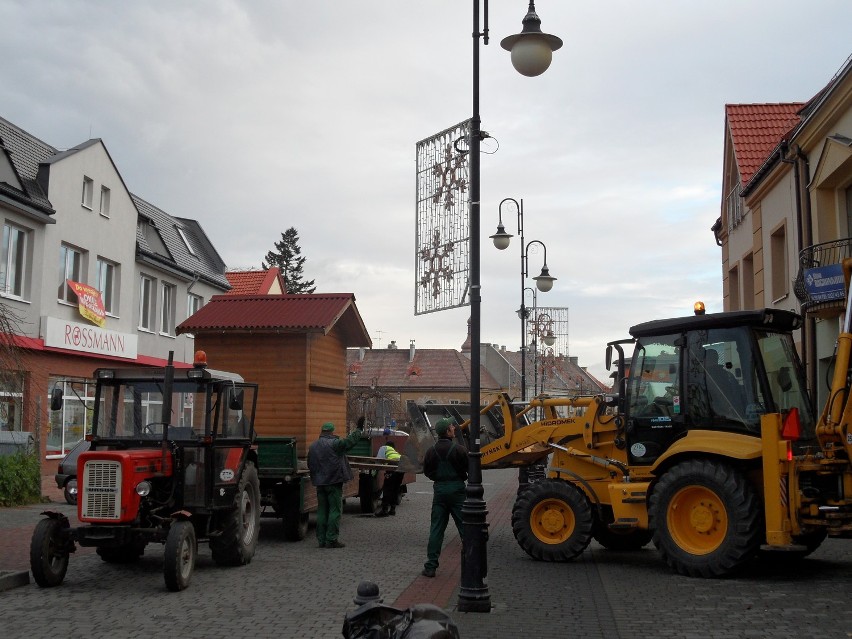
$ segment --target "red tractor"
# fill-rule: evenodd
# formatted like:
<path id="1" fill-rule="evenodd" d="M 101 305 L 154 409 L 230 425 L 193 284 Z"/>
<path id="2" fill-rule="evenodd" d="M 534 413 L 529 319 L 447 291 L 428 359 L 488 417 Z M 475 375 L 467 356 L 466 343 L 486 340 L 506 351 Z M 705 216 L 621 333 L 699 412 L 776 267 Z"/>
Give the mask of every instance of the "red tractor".
<path id="1" fill-rule="evenodd" d="M 139 559 L 148 543 L 164 543 L 164 575 L 167 589 L 180 592 L 188 586 L 195 566 L 198 542 L 208 541 L 215 563 L 225 566 L 247 565 L 254 555 L 259 532 L 260 496 L 254 426 L 257 385 L 244 382 L 239 375 L 207 369 L 205 355 L 199 351 L 192 369 L 174 369 L 171 354 L 166 368 L 131 368 L 97 369 L 89 451 L 80 454 L 77 467 L 78 487 L 77 515 L 83 526 L 72 528 L 65 514 L 47 511 L 34 530 L 30 552 L 31 571 L 38 586 L 51 587 L 62 583 L 75 546 L 95 547 L 99 556 L 108 563 L 127 563 Z M 61 390 L 52 395 L 51 409 L 61 407 Z"/>

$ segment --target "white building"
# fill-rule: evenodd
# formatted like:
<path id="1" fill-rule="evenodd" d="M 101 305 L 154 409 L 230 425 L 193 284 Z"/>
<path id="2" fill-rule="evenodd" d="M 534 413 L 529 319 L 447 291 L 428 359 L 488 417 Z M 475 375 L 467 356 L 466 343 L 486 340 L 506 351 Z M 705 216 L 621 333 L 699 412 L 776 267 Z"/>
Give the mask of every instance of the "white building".
<path id="1" fill-rule="evenodd" d="M 97 367 L 122 365 L 164 366 L 171 352 L 177 365 L 192 364 L 193 337 L 176 334 L 175 327 L 216 294 L 227 292 L 230 287 L 225 276 L 225 265 L 196 220 L 173 217 L 129 191 L 102 140 L 94 139 L 62 152 L 0 117 L 0 218 L 4 227 L 0 249 L 0 303 L 13 318 L 13 339 L 23 355 L 14 367 L 5 362 L 0 384 L 0 430 L 32 432 L 44 459 L 58 458 L 88 431 L 94 388 L 88 383 Z M 48 413 L 50 390 L 58 384 L 66 388 L 63 410 Z"/>

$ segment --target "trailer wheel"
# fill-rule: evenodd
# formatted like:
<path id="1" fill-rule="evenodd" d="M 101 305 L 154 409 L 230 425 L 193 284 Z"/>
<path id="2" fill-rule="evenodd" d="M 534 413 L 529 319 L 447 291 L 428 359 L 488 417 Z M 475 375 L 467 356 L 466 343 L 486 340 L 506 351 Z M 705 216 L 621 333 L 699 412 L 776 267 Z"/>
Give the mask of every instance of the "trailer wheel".
<path id="1" fill-rule="evenodd" d="M 371 473 L 364 473 L 359 476 L 359 491 L 360 509 L 362 513 L 369 514 L 373 514 L 378 510 L 381 491 L 374 490 L 375 478 Z"/>
<path id="2" fill-rule="evenodd" d="M 755 491 L 743 475 L 728 464 L 708 459 L 695 459 L 676 465 L 661 477 L 651 496 L 650 505 L 650 520 L 654 542 L 669 566 L 681 574 L 698 577 L 722 577 L 732 574 L 755 556 L 764 533 L 762 522 L 762 509 Z"/>
<path id="3" fill-rule="evenodd" d="M 613 520 L 612 508 L 604 507 L 603 518 L 599 516 L 595 517 L 594 539 L 605 548 L 612 551 L 638 551 L 651 541 L 653 534 L 650 529 L 611 529 L 608 524 Z"/>
<path id="4" fill-rule="evenodd" d="M 302 541 L 307 535 L 309 524 L 309 513 L 302 513 L 297 510 L 283 518 L 284 534 L 286 540 L 293 541 Z"/>
<path id="5" fill-rule="evenodd" d="M 190 521 L 175 521 L 169 529 L 164 552 L 164 576 L 166 585 L 169 590 L 175 592 L 183 590 L 188 587 L 195 565 L 197 553 L 197 543 L 194 528 Z"/>
<path id="6" fill-rule="evenodd" d="M 62 540 L 61 535 L 62 524 L 59 520 L 51 518 L 44 518 L 37 523 L 31 539 L 30 556 L 30 568 L 36 583 L 41 587 L 52 587 L 60 585 L 64 579 L 67 570 L 69 559 L 69 551 L 66 542 Z"/>
<path id="7" fill-rule="evenodd" d="M 522 549 L 535 559 L 546 561 L 568 561 L 580 555 L 588 546 L 592 537 L 593 517 L 590 505 L 585 495 L 571 483 L 560 480 L 546 480 L 528 486 L 516 500 L 512 515 L 512 526 L 514 535 Z"/>
<path id="8" fill-rule="evenodd" d="M 248 564 L 254 556 L 258 540 L 260 511 L 260 492 L 257 471 L 253 462 L 247 462 L 241 477 L 233 506 L 224 517 L 221 534 L 210 538 L 210 545 L 214 561 L 221 566 L 235 566 Z"/>

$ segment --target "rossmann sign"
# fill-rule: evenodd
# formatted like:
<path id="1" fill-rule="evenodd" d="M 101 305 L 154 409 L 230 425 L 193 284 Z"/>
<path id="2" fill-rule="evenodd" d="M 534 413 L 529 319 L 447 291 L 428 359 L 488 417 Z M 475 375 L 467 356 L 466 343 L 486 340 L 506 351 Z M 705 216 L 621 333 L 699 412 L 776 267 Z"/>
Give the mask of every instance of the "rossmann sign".
<path id="1" fill-rule="evenodd" d="M 44 320 L 44 346 L 130 359 L 137 359 L 137 345 L 138 339 L 135 334 L 122 333 L 87 324 L 83 324 L 46 316 Z"/>

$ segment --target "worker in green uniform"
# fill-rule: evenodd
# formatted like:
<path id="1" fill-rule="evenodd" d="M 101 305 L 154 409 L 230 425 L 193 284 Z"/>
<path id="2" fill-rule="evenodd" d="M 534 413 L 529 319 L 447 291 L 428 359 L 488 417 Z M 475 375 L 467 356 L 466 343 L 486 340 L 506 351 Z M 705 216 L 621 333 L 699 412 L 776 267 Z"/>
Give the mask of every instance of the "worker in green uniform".
<path id="1" fill-rule="evenodd" d="M 317 499 L 316 532 L 319 548 L 341 548 L 346 545 L 338 540 L 342 507 L 343 484 L 351 480 L 353 476 L 352 471 L 345 453 L 353 448 L 362 437 L 364 420 L 361 416 L 356 427 L 347 437 L 342 439 L 333 434 L 334 425 L 331 421 L 322 424 L 320 437 L 308 449 L 308 467 L 311 480 L 316 489 Z"/>
<path id="2" fill-rule="evenodd" d="M 434 481 L 430 533 L 427 548 L 427 560 L 421 575 L 428 577 L 434 577 L 439 564 L 439 558 L 446 528 L 451 516 L 462 538 L 463 532 L 461 511 L 465 496 L 465 482 L 468 472 L 468 451 L 464 446 L 454 441 L 456 425 L 453 419 L 443 418 L 436 423 L 435 431 L 439 439 L 425 454 L 423 466 L 425 476 Z"/>

